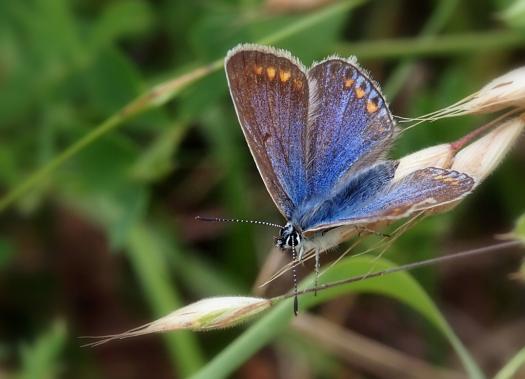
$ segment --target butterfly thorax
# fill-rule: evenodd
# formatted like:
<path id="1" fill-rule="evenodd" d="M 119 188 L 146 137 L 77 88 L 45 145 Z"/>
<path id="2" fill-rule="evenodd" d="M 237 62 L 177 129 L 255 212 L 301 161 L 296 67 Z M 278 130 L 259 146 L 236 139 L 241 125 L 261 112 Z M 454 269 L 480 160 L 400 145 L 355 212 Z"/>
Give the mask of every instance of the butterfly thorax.
<path id="1" fill-rule="evenodd" d="M 288 222 L 280 231 L 280 236 L 276 240 L 276 246 L 284 250 L 293 248 L 297 250 L 300 246 L 303 238 L 302 233 L 299 228 L 295 227 L 292 223 Z"/>

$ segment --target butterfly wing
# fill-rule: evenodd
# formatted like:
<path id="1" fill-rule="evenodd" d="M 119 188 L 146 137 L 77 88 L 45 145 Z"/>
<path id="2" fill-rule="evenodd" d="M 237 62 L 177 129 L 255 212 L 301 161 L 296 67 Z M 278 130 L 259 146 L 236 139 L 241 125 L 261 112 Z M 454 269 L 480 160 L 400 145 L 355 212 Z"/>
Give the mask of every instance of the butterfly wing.
<path id="1" fill-rule="evenodd" d="M 352 224 L 361 224 L 378 221 L 397 219 L 409 216 L 415 212 L 432 208 L 459 200 L 470 192 L 475 184 L 475 180 L 466 174 L 451 170 L 430 167 L 415 171 L 404 178 L 386 187 L 364 201 L 349 201 L 345 199 L 333 205 L 334 209 L 329 212 L 325 212 L 326 217 L 317 217 L 315 222 L 308 226 L 308 233 L 323 229 Z"/>
<path id="2" fill-rule="evenodd" d="M 306 156 L 308 175 L 309 198 L 326 198 L 339 183 L 346 183 L 348 176 L 373 163 L 387 150 L 394 136 L 395 125 L 387 104 L 378 87 L 363 70 L 358 67 L 355 61 L 338 58 L 330 58 L 310 68 L 307 75 L 312 93 L 311 109 L 308 128 Z"/>
<path id="3" fill-rule="evenodd" d="M 256 45 L 242 45 L 229 52 L 225 62 L 225 67 L 230 91 L 244 135 L 268 191 L 281 213 L 289 219 L 293 210 L 304 198 L 306 191 L 306 176 L 304 158 L 304 145 L 308 113 L 309 87 L 304 67 L 295 59 L 286 52 Z"/>
<path id="4" fill-rule="evenodd" d="M 355 204 L 365 204 L 388 186 L 393 178 L 398 164 L 396 161 L 384 161 L 362 170 L 348 178 L 348 182 L 338 191 L 331 196 L 319 202 L 316 198 L 310 203 L 306 203 L 304 209 L 304 213 L 301 218 L 297 220 L 298 225 L 301 225 L 304 230 L 308 230 L 340 218 L 341 212 Z M 300 207 L 299 212 L 303 209 Z"/>

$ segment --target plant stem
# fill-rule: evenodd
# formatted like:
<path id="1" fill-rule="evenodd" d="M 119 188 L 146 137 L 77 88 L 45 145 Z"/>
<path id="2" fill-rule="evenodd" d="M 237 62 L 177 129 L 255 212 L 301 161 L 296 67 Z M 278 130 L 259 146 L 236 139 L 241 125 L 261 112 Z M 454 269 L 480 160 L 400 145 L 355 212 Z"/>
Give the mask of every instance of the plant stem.
<path id="1" fill-rule="evenodd" d="M 58 155 L 43 167 L 35 172 L 0 199 L 0 212 L 4 210 L 29 190 L 41 182 L 57 168 L 63 164 L 70 158 L 99 138 L 101 136 L 107 133 L 118 125 L 123 122 L 122 115 L 118 113 L 111 117 L 92 131 Z"/>
<path id="2" fill-rule="evenodd" d="M 493 379 L 510 379 L 514 378 L 518 371 L 525 363 L 525 348 L 523 348 L 511 359 L 509 360 Z"/>
<path id="3" fill-rule="evenodd" d="M 451 54 L 469 54 L 473 52 L 506 49 L 513 47 L 522 46 L 525 42 L 525 34 L 509 31 L 491 31 L 493 32 L 473 33 L 443 36 L 432 38 L 430 42 L 428 37 L 391 39 L 356 43 L 342 43 L 336 44 L 334 49 L 343 55 L 356 55 L 360 60 L 373 59 L 397 59 L 403 57 L 428 56 Z"/>
<path id="4" fill-rule="evenodd" d="M 409 271 L 418 268 L 430 266 L 440 263 L 444 263 L 449 261 L 495 252 L 512 247 L 517 247 L 523 245 L 522 241 L 508 241 L 493 245 L 465 251 L 458 253 L 448 255 L 429 259 L 408 264 L 377 272 L 368 273 L 337 281 L 320 285 L 314 288 L 309 288 L 296 292 L 299 296 L 304 294 L 316 292 L 343 285 L 365 280 L 383 276 L 403 271 Z M 270 299 L 273 303 L 278 301 L 294 297 L 295 293 L 290 293 Z"/>
<path id="5" fill-rule="evenodd" d="M 264 44 L 273 44 L 293 35 L 314 25 L 332 17 L 356 7 L 365 2 L 365 0 L 352 0 L 348 1 L 342 1 L 337 3 L 332 6 L 323 8 L 318 12 L 312 14 L 311 16 L 305 17 L 283 29 L 274 33 L 267 37 L 259 40 L 259 43 Z"/>

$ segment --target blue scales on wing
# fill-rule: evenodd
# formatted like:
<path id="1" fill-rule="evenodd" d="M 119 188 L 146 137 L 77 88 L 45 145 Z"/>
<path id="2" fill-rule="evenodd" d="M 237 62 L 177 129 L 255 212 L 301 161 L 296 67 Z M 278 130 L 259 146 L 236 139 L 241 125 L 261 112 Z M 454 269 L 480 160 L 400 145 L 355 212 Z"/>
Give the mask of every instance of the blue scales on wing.
<path id="1" fill-rule="evenodd" d="M 289 220 L 293 211 L 305 198 L 307 189 L 304 156 L 308 110 L 309 88 L 304 67 L 288 53 L 275 49 L 254 45 L 242 45 L 229 52 L 225 62 L 226 71 L 231 94 L 240 123 L 251 152 L 268 191 L 281 213 Z"/>
<path id="2" fill-rule="evenodd" d="M 366 74 L 351 61 L 333 58 L 314 66 L 308 73 L 313 102 L 307 132 L 307 147 L 306 151 L 308 192 L 304 202 L 295 209 L 292 219 L 307 234 L 320 230 L 348 224 L 358 224 L 405 217 L 417 211 L 452 202 L 469 193 L 474 185 L 474 180 L 465 174 L 454 171 L 431 167 L 416 171 L 396 182 L 392 182 L 397 165 L 394 161 L 382 161 L 382 156 L 387 152 L 395 134 L 395 125 L 387 105 L 377 86 Z"/>
<path id="3" fill-rule="evenodd" d="M 386 103 L 377 86 L 352 61 L 339 58 L 330 58 L 310 68 L 308 74 L 311 90 L 311 111 L 307 134 L 307 148 L 306 152 L 308 179 L 309 197 L 325 197 L 340 184 L 344 184 L 347 177 L 372 164 L 388 150 L 394 134 L 394 121 Z"/>
<path id="4" fill-rule="evenodd" d="M 306 149 L 307 195 L 304 200 L 296 209 L 291 219 L 306 231 L 317 224 L 317 220 L 336 212 L 336 208 L 330 210 L 330 205 L 345 206 L 362 202 L 362 194 L 370 195 L 387 185 L 392 178 L 395 168 L 392 162 L 377 163 L 387 151 L 394 137 L 395 127 L 393 119 L 385 100 L 374 82 L 352 61 L 339 58 L 330 58 L 310 68 L 308 72 L 309 82 L 312 93 L 310 97 L 310 111 L 307 130 Z"/>
<path id="5" fill-rule="evenodd" d="M 305 208 L 302 211 L 302 216 L 296 221 L 306 231 L 316 229 L 321 225 L 325 226 L 330 223 L 340 219 L 344 212 L 353 206 L 359 207 L 375 198 L 376 194 L 387 188 L 394 176 L 398 163 L 394 161 L 384 161 L 362 170 L 348 178 L 348 182 L 337 191 L 332 194 L 321 201 L 316 198 L 305 204 Z"/>
<path id="6" fill-rule="evenodd" d="M 428 167 L 413 172 L 400 180 L 389 184 L 365 199 L 355 202 L 348 199 L 332 204 L 331 210 L 335 209 L 336 211 L 320 213 L 313 219 L 314 223 L 309 226 L 310 231 L 320 230 L 347 224 L 359 224 L 385 220 L 397 219 L 409 216 L 415 212 L 451 203 L 462 198 L 472 190 L 475 184 L 475 180 L 466 174 L 441 168 Z"/>

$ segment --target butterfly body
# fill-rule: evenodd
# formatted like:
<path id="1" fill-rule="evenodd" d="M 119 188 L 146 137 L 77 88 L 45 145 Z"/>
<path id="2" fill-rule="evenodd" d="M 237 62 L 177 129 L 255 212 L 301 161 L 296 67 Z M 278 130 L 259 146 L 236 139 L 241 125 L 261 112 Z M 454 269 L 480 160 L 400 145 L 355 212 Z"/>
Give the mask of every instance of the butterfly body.
<path id="1" fill-rule="evenodd" d="M 343 226 L 361 225 L 379 221 L 399 219 L 415 212 L 457 200 L 471 191 L 475 181 L 466 174 L 444 169 L 431 167 L 416 171 L 399 180 L 394 181 L 397 162 L 384 158 L 396 135 L 395 122 L 379 87 L 353 58 L 330 57 L 307 68 L 288 52 L 263 46 L 246 44 L 232 49 L 226 57 L 225 68 L 231 95 L 242 130 L 260 174 L 269 193 L 277 207 L 287 221 L 276 241 L 277 246 L 302 256 L 306 248 L 322 249 L 323 243 L 319 243 L 324 231 Z"/>

